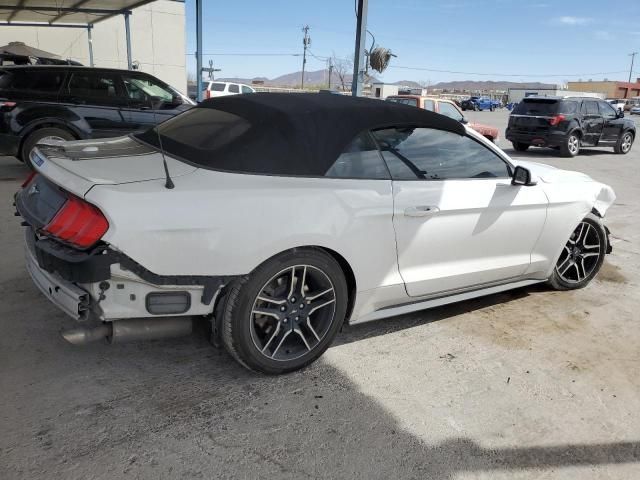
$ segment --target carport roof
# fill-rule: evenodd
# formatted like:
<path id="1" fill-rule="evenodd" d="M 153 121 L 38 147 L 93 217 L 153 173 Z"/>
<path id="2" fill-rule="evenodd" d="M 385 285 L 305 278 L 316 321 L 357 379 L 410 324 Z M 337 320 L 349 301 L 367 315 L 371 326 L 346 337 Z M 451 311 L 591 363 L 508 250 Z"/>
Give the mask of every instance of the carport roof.
<path id="1" fill-rule="evenodd" d="M 0 0 L 0 26 L 4 23 L 18 24 L 25 23 L 42 23 L 44 27 L 48 24 L 53 25 L 88 25 L 93 24 L 115 15 L 122 14 L 132 9 L 151 2 L 155 0 L 39 0 L 22 0 L 10 1 Z"/>

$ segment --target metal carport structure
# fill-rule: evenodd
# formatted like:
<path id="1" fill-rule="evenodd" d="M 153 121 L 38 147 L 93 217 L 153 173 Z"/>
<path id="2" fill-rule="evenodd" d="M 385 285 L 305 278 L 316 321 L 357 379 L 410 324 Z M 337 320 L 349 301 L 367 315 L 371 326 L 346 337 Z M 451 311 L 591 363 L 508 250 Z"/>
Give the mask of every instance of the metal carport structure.
<path id="1" fill-rule="evenodd" d="M 8 1 L 0 0 L 0 27 L 14 26 L 72 28 L 86 29 L 88 42 L 90 66 L 94 66 L 91 30 L 94 24 L 117 15 L 123 15 L 125 26 L 127 58 L 128 69 L 132 69 L 132 60 L 129 18 L 134 8 L 153 2 L 155 0 L 73 0 L 66 6 L 60 6 L 66 3 L 59 0 L 28 0 Z"/>

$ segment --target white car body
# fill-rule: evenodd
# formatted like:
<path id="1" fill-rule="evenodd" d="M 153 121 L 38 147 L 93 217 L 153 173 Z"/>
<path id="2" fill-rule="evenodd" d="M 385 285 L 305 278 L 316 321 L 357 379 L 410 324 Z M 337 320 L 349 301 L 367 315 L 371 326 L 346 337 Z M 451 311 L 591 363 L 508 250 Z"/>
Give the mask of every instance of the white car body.
<path id="1" fill-rule="evenodd" d="M 255 89 L 248 85 L 239 83 L 214 81 L 203 82 L 203 95 L 205 99 L 240 94 L 255 93 Z"/>
<path id="2" fill-rule="evenodd" d="M 619 99 L 614 99 L 616 100 L 608 100 L 608 101 L 616 111 L 624 111 L 625 106 L 627 101 Z"/>
<path id="3" fill-rule="evenodd" d="M 517 162 L 469 128 L 468 133 L 511 164 L 529 168 L 537 185 L 516 187 L 504 179 L 452 180 L 424 182 L 322 178 L 305 178 L 239 174 L 198 168 L 167 156 L 167 165 L 176 187 L 172 192 L 165 189 L 162 156 L 159 152 L 130 157 L 96 158 L 129 138 L 79 141 L 64 144 L 77 153 L 89 148 L 93 161 L 74 160 L 62 154 L 36 152 L 41 161 L 34 162 L 39 173 L 101 209 L 108 218 L 109 228 L 102 240 L 157 275 L 230 276 L 247 274 L 274 254 L 298 247 L 312 245 L 334 252 L 346 261 L 354 273 L 357 292 L 350 322 L 354 324 L 548 280 L 565 242 L 579 221 L 594 210 L 602 217 L 616 198 L 611 188 L 583 174 L 529 162 Z M 144 301 L 131 302 L 131 291 L 143 300 L 145 292 L 185 288 L 177 285 L 155 285 L 116 265 L 111 266 L 112 279 L 127 286 L 102 300 L 102 320 L 151 316 L 144 308 Z M 185 315 L 204 315 L 212 312 L 213 306 L 194 301 Z M 78 285 L 97 301 L 101 290 L 97 283 Z M 188 289 L 195 299 L 202 293 L 202 286 L 193 286 Z M 284 227 L 273 229 L 274 210 Z M 420 211 L 421 206 L 431 206 L 432 212 Z M 29 268 L 39 270 L 32 257 Z"/>

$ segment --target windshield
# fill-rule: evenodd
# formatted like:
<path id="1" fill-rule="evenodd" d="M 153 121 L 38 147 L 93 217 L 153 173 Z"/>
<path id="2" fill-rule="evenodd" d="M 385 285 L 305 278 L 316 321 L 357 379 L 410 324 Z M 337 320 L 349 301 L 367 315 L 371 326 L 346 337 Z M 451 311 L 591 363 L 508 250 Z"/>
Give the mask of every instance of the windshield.
<path id="1" fill-rule="evenodd" d="M 418 100 L 415 98 L 393 97 L 388 97 L 385 101 L 396 103 L 413 106 L 416 107 L 418 106 Z"/>

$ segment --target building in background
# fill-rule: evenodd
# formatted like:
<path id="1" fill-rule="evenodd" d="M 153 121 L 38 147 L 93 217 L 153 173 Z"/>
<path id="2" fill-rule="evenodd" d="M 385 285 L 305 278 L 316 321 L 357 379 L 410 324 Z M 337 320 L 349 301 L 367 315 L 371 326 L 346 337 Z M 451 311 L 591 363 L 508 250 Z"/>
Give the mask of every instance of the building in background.
<path id="1" fill-rule="evenodd" d="M 640 78 L 636 78 L 636 82 L 630 82 L 610 81 L 606 80 L 602 81 L 586 81 L 568 82 L 568 90 L 585 91 L 597 92 L 603 94 L 605 98 L 617 98 L 621 99 L 640 97 Z"/>
<path id="2" fill-rule="evenodd" d="M 130 18 L 132 53 L 132 60 L 139 70 L 150 73 L 185 93 L 187 89 L 186 56 L 185 7 L 183 0 L 159 0 L 133 9 Z M 18 26 L 4 27 L 0 24 L 0 46 L 13 41 L 20 41 L 30 46 L 58 54 L 64 59 L 71 59 L 88 66 L 90 64 L 87 29 L 48 27 L 26 27 Z M 123 16 L 118 15 L 95 24 L 92 30 L 92 38 L 94 66 L 99 67 L 127 69 L 127 61 L 125 29 Z"/>
<path id="3" fill-rule="evenodd" d="M 606 98 L 604 93 L 593 91 L 581 91 L 570 88 L 568 89 L 564 89 L 558 87 L 554 88 L 508 88 L 508 101 L 514 103 L 518 103 L 524 98 L 532 96 L 550 96 L 573 97 L 587 97 Z"/>

